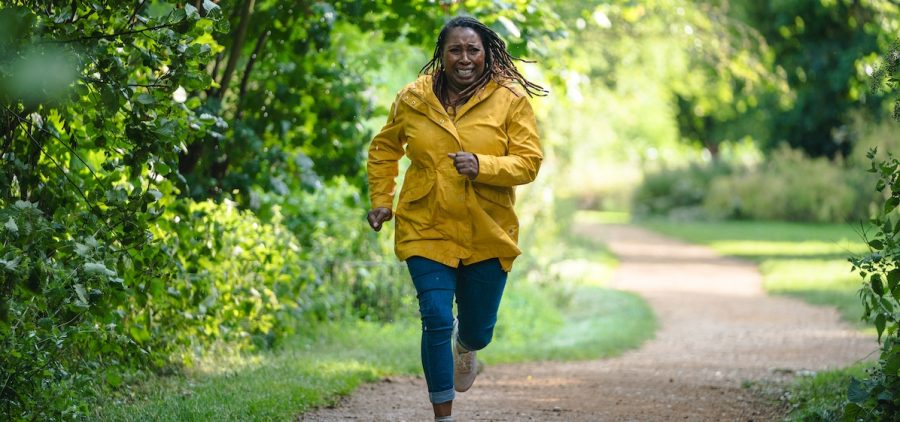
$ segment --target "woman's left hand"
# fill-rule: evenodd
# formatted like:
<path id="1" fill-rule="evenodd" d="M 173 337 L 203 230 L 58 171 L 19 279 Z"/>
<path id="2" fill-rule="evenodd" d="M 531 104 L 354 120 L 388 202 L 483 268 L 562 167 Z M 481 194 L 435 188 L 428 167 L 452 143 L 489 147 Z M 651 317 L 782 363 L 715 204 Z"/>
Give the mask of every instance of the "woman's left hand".
<path id="1" fill-rule="evenodd" d="M 449 153 L 448 156 L 453 159 L 454 165 L 459 173 L 466 176 L 471 180 L 475 179 L 479 172 L 479 164 L 476 156 L 471 153 L 461 151 L 456 153 Z"/>

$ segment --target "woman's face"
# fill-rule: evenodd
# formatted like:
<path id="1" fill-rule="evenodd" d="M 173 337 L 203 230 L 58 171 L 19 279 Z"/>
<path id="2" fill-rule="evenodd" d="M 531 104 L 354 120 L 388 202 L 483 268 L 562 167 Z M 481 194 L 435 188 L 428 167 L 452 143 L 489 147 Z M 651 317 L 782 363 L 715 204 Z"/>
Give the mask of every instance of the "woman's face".
<path id="1" fill-rule="evenodd" d="M 451 87 L 458 91 L 462 91 L 481 77 L 484 72 L 485 53 L 481 38 L 474 29 L 463 27 L 457 27 L 450 30 L 444 42 L 442 53 L 442 59 L 445 74 L 450 82 Z"/>

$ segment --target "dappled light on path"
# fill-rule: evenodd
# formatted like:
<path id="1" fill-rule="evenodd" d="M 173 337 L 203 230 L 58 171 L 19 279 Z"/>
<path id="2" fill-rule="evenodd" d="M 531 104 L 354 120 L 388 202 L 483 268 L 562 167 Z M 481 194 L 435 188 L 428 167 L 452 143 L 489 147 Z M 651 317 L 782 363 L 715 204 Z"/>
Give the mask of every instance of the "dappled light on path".
<path id="1" fill-rule="evenodd" d="M 795 299 L 764 295 L 757 266 L 747 261 L 720 257 L 708 248 L 678 242 L 629 225 L 611 224 L 580 224 L 575 230 L 604 242 L 620 261 L 612 276 L 610 287 L 636 292 L 652 306 L 660 325 L 657 337 L 640 348 L 613 359 L 560 363 L 548 362 L 488 367 L 469 393 L 459 395 L 453 407 L 458 420 L 516 421 L 521 420 L 595 421 L 600 420 L 776 420 L 784 413 L 779 404 L 750 386 L 776 386 L 800 374 L 846 366 L 866 357 L 878 347 L 873 337 L 862 334 L 841 321 L 835 309 L 812 306 Z M 425 399 L 423 379 L 403 379 L 365 387 L 337 407 L 302 416 L 300 420 L 430 420 L 430 407 Z"/>

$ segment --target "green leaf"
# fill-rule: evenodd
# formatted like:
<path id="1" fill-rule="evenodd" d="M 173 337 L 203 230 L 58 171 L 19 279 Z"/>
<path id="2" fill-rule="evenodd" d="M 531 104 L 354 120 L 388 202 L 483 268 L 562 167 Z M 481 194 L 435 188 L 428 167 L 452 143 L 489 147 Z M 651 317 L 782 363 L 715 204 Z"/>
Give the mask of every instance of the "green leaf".
<path id="1" fill-rule="evenodd" d="M 6 223 L 4 225 L 5 228 L 9 231 L 13 233 L 18 233 L 18 227 L 16 223 L 11 216 Z"/>
<path id="2" fill-rule="evenodd" d="M 893 291 L 897 286 L 900 281 L 900 268 L 896 268 L 886 273 L 886 278 L 889 289 Z"/>
<path id="3" fill-rule="evenodd" d="M 147 105 L 151 105 L 156 103 L 156 100 L 154 96 L 148 93 L 142 93 L 135 97 L 135 101 L 141 104 Z"/>
<path id="4" fill-rule="evenodd" d="M 198 11 L 194 6 L 187 2 L 184 6 L 185 13 L 188 18 L 191 19 L 199 19 L 200 15 Z"/>
<path id="5" fill-rule="evenodd" d="M 884 331 L 886 322 L 886 318 L 884 314 L 880 313 L 881 314 L 878 314 L 875 320 L 875 324 L 878 336 L 878 341 L 880 342 L 881 337 Z"/>
<path id="6" fill-rule="evenodd" d="M 883 283 L 879 274 L 872 275 L 870 283 L 873 290 L 877 295 L 882 296 L 884 293 Z"/>
<path id="7" fill-rule="evenodd" d="M 112 368 L 108 368 L 105 374 L 107 383 L 111 386 L 115 388 L 122 384 L 122 378 L 120 374 Z"/>
<path id="8" fill-rule="evenodd" d="M 875 239 L 870 241 L 869 240 L 868 244 L 872 249 L 877 250 L 882 250 L 884 246 L 882 241 L 877 239 Z"/>
<path id="9" fill-rule="evenodd" d="M 884 189 L 886 185 L 884 179 L 879 179 L 875 186 L 876 192 L 880 192 Z"/>
<path id="10" fill-rule="evenodd" d="M 900 206 L 900 197 L 896 196 L 892 196 L 892 197 L 888 199 L 885 203 L 884 208 L 884 214 L 887 214 L 894 210 L 899 204 Z"/>
<path id="11" fill-rule="evenodd" d="M 861 381 L 853 377 L 848 388 L 848 399 L 850 400 L 851 404 L 856 403 L 861 403 L 865 401 L 869 397 L 869 393 Z M 845 410 L 846 413 L 846 407 Z"/>
<path id="12" fill-rule="evenodd" d="M 203 0 L 203 8 L 205 12 L 206 17 L 214 20 L 221 19 L 222 15 L 220 6 L 212 1 L 210 0 Z"/>
<path id="13" fill-rule="evenodd" d="M 884 370 L 887 375 L 897 376 L 900 375 L 900 353 L 893 352 L 887 357 L 885 361 Z"/>
<path id="14" fill-rule="evenodd" d="M 83 266 L 85 273 L 90 274 L 96 274 L 103 275 L 111 277 L 116 275 L 115 271 L 109 269 L 102 263 L 97 263 L 87 262 Z"/>
<path id="15" fill-rule="evenodd" d="M 135 324 L 134 326 L 130 327 L 129 332 L 135 341 L 142 344 L 148 341 L 151 337 L 149 331 L 144 328 L 142 324 Z"/>
<path id="16" fill-rule="evenodd" d="M 76 294 L 79 300 L 85 304 L 89 303 L 88 302 L 87 297 L 87 293 L 83 285 L 79 283 L 80 284 L 75 284 L 74 287 Z"/>
<path id="17" fill-rule="evenodd" d="M 894 309 L 893 305 L 889 300 L 889 299 L 885 297 L 881 297 L 880 301 L 882 306 L 886 309 L 889 311 L 887 312 L 893 313 Z"/>
<path id="18" fill-rule="evenodd" d="M 108 113 L 114 113 L 118 111 L 119 107 L 119 97 L 115 91 L 111 86 L 107 85 L 103 85 L 100 90 L 102 103 Z"/>

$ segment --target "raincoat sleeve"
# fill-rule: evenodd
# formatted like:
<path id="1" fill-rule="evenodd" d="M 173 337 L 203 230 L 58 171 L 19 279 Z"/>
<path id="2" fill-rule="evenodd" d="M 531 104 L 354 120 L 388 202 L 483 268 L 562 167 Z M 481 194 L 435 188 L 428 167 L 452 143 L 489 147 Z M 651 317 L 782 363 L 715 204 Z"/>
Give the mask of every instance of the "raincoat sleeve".
<path id="1" fill-rule="evenodd" d="M 393 200 L 398 172 L 398 162 L 404 155 L 403 143 L 405 142 L 402 120 L 398 114 L 397 110 L 400 105 L 399 95 L 392 106 L 387 122 L 381 130 L 373 139 L 369 147 L 367 167 L 369 191 L 372 208 L 384 207 L 389 209 L 393 209 Z"/>
<path id="2" fill-rule="evenodd" d="M 512 104 L 507 120 L 508 154 L 503 156 L 476 154 L 479 165 L 479 172 L 474 182 L 498 186 L 512 186 L 530 183 L 536 178 L 542 159 L 542 155 L 535 117 L 527 97 L 520 95 Z"/>

